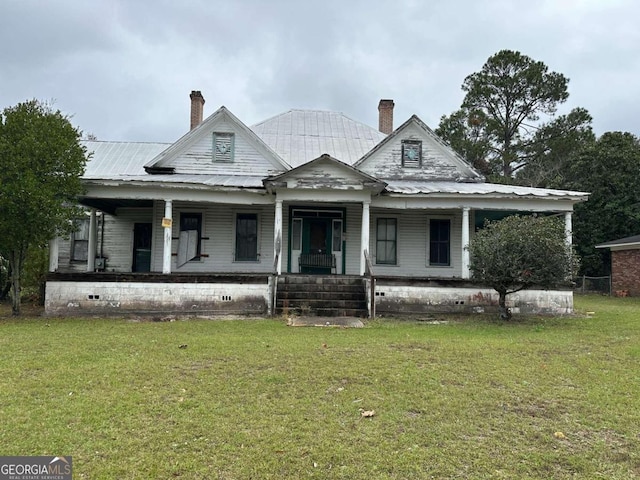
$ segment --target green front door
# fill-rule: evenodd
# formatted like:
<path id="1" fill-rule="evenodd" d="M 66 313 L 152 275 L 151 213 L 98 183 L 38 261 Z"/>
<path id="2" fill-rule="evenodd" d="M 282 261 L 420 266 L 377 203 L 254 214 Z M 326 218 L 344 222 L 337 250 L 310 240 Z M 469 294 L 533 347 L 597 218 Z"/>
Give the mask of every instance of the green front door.
<path id="1" fill-rule="evenodd" d="M 302 241 L 302 253 L 307 254 L 311 253 L 318 254 L 331 254 L 331 236 L 332 232 L 331 227 L 331 219 L 327 218 L 303 218 Z M 331 268 L 327 267 L 314 267 L 304 266 L 300 268 L 302 273 L 327 274 L 331 274 Z"/>

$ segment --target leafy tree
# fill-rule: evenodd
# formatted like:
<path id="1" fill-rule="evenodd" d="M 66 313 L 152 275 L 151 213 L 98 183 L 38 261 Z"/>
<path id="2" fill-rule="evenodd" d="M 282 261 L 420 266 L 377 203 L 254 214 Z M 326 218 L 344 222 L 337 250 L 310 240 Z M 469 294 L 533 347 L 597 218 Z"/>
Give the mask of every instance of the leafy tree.
<path id="1" fill-rule="evenodd" d="M 470 242 L 469 248 L 471 260 L 470 268 L 473 278 L 487 284 L 499 293 L 499 305 L 502 318 L 511 319 L 511 312 L 506 306 L 506 296 L 524 289 L 534 287 L 549 288 L 571 279 L 578 261 L 566 241 L 563 222 L 558 217 L 542 217 L 514 215 L 495 222 L 487 222 L 484 228 L 475 234 Z"/>
<path id="2" fill-rule="evenodd" d="M 461 89 L 466 93 L 460 110 L 449 117 L 443 116 L 437 132 L 462 155 L 471 152 L 480 156 L 484 155 L 484 162 L 472 156 L 471 160 L 486 176 L 497 175 L 510 178 L 514 172 L 526 164 L 525 152 L 532 140 L 541 115 L 552 115 L 556 112 L 557 106 L 568 98 L 567 84 L 569 80 L 560 73 L 549 72 L 546 65 L 516 51 L 502 50 L 489 58 L 480 71 L 466 76 Z"/>
<path id="3" fill-rule="evenodd" d="M 535 132 L 531 143 L 526 149 L 522 168 L 518 170 L 516 180 L 518 184 L 536 187 L 553 188 L 564 188 L 567 182 L 568 172 L 571 164 L 584 148 L 588 147 L 596 140 L 591 126 L 592 118 L 587 109 L 575 108 L 569 114 L 560 116 L 543 126 Z"/>
<path id="4" fill-rule="evenodd" d="M 5 108 L 0 117 L 0 255 L 9 261 L 13 294 L 13 315 L 20 315 L 21 278 L 27 253 L 30 248 L 45 248 L 50 239 L 69 232 L 74 228 L 69 219 L 79 216 L 79 209 L 76 205 L 77 198 L 83 191 L 80 180 L 86 161 L 86 149 L 80 145 L 81 132 L 72 126 L 68 118 L 59 111 L 54 111 L 50 105 L 34 100 Z"/>
<path id="5" fill-rule="evenodd" d="M 566 187 L 575 190 L 590 192 L 589 201 L 575 205 L 573 224 L 574 245 L 582 260 L 581 273 L 592 276 L 608 275 L 610 263 L 608 250 L 594 248 L 597 244 L 640 233 L 640 140 L 629 132 L 607 132 L 591 145 L 581 151 L 571 163 L 567 172 Z"/>

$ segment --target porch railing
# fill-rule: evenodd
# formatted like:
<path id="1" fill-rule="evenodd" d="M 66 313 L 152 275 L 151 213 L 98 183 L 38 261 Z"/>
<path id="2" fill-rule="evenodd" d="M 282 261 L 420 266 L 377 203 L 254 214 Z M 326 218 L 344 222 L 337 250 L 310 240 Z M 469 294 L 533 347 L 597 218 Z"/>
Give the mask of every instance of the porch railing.
<path id="1" fill-rule="evenodd" d="M 335 255 L 331 254 L 313 253 L 304 253 L 299 255 L 299 267 L 316 268 L 329 268 L 332 270 L 336 270 L 336 259 Z"/>
<path id="2" fill-rule="evenodd" d="M 373 270 L 371 259 L 369 255 L 368 250 L 364 249 L 365 263 L 365 275 L 369 284 L 369 308 L 370 318 L 373 319 L 375 318 L 375 285 L 376 281 L 375 276 Z"/>

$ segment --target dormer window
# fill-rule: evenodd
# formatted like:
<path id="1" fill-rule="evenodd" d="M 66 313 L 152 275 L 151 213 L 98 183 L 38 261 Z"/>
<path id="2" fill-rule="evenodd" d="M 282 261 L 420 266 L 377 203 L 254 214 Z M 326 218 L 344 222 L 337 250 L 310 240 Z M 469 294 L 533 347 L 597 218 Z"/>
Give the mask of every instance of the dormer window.
<path id="1" fill-rule="evenodd" d="M 419 140 L 402 140 L 402 167 L 417 168 L 421 167 L 422 163 L 422 142 Z"/>
<path id="2" fill-rule="evenodd" d="M 234 150 L 234 133 L 219 132 L 213 133 L 213 162 L 233 162 Z"/>

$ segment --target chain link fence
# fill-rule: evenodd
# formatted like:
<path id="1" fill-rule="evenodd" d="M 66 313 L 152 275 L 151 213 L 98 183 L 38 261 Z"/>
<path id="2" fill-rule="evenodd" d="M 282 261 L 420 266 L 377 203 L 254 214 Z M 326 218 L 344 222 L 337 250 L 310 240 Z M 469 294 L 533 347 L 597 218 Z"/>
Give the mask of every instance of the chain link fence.
<path id="1" fill-rule="evenodd" d="M 611 276 L 594 277 L 584 276 L 574 278 L 575 285 L 574 292 L 583 294 L 590 293 L 597 293 L 611 295 L 612 293 Z"/>

